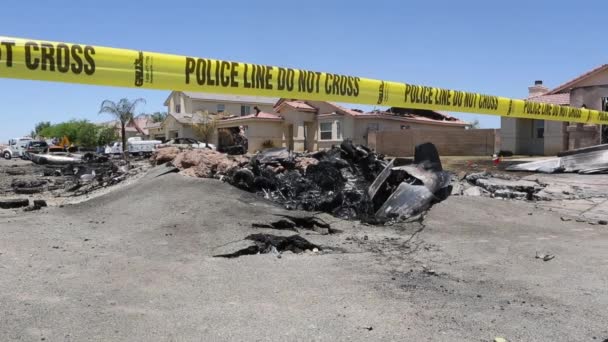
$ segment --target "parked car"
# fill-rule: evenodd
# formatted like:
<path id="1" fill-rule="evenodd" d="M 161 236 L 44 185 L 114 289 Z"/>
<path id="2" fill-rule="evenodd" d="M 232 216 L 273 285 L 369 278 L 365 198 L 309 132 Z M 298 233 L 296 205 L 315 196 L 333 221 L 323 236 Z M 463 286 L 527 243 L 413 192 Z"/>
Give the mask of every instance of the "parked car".
<path id="1" fill-rule="evenodd" d="M 25 145 L 25 150 L 22 155 L 22 159 L 29 160 L 31 160 L 31 154 L 38 154 L 45 153 L 49 150 L 49 145 L 44 141 L 30 141 Z"/>
<path id="2" fill-rule="evenodd" d="M 187 148 L 199 148 L 201 149 L 206 148 L 216 150 L 216 146 L 212 144 L 207 144 L 192 138 L 175 138 L 157 146 L 160 148 L 172 146 L 176 147 Z"/>

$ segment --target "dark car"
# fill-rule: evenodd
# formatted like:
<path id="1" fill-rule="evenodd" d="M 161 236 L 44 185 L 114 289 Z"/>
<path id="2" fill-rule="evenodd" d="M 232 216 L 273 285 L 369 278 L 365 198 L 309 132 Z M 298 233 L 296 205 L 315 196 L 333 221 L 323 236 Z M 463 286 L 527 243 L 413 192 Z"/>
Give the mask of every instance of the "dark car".
<path id="1" fill-rule="evenodd" d="M 30 154 L 38 154 L 47 152 L 48 148 L 49 148 L 48 144 L 44 141 L 29 141 L 25 147 L 25 150 L 23 154 L 22 153 L 22 158 L 27 160 L 31 160 Z"/>

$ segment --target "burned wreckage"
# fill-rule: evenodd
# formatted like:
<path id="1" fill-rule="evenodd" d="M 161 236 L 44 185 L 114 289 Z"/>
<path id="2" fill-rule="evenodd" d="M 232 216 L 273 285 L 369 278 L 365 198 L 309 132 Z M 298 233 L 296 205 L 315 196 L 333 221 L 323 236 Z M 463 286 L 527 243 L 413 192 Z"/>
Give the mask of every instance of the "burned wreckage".
<path id="1" fill-rule="evenodd" d="M 283 206 L 288 209 L 325 212 L 344 219 L 356 219 L 372 223 L 383 223 L 391 220 L 406 219 L 422 213 L 435 202 L 443 199 L 449 195 L 450 175 L 443 171 L 437 150 L 433 144 L 428 143 L 417 146 L 414 160 L 397 158 L 389 161 L 366 147 L 354 144 L 346 139 L 339 145 L 327 150 L 304 154 L 291 152 L 285 148 L 273 148 L 264 150 L 250 158 L 243 156 L 229 156 L 214 151 L 174 150 L 160 151 L 152 158 L 157 164 L 170 161 L 184 174 L 197 177 L 218 178 L 246 191 L 253 192 Z"/>

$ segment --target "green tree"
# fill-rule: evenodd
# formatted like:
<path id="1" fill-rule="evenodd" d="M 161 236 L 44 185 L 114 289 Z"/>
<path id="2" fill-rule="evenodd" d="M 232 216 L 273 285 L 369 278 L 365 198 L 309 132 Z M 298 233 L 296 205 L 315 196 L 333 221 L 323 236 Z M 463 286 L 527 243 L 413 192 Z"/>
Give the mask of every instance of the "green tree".
<path id="1" fill-rule="evenodd" d="M 65 136 L 70 140 L 70 142 L 78 146 L 87 147 L 93 147 L 97 145 L 98 133 L 101 128 L 97 125 L 86 120 L 72 120 L 60 123 L 43 128 L 39 133 L 39 135 L 49 138 L 61 138 Z"/>
<path id="2" fill-rule="evenodd" d="M 135 107 L 141 103 L 145 103 L 145 100 L 140 98 L 131 101 L 128 99 L 124 98 L 116 102 L 109 100 L 104 100 L 101 104 L 100 108 L 99 113 L 106 113 L 112 115 L 116 120 L 120 121 L 121 126 L 121 130 L 122 144 L 123 152 L 127 150 L 127 143 L 126 130 L 125 128 L 128 123 L 133 120 Z"/>
<path id="3" fill-rule="evenodd" d="M 153 122 L 163 122 L 167 116 L 167 112 L 158 112 L 158 111 L 150 115 L 151 118 Z"/>
<path id="4" fill-rule="evenodd" d="M 98 130 L 98 134 L 97 145 L 100 146 L 104 146 L 109 144 L 113 142 L 118 139 L 118 135 L 117 135 L 115 130 L 114 127 L 110 126 L 103 126 Z"/>
<path id="5" fill-rule="evenodd" d="M 40 132 L 44 129 L 51 126 L 51 123 L 48 121 L 42 121 L 36 124 L 34 129 L 30 134 L 31 137 L 34 138 L 40 135 Z"/>

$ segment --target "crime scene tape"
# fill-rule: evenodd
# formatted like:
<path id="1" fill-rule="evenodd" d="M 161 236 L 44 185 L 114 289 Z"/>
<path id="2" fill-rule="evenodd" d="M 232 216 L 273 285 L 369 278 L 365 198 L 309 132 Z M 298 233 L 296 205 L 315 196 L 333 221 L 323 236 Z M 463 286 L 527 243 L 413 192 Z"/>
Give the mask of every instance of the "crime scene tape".
<path id="1" fill-rule="evenodd" d="M 432 87 L 290 68 L 211 59 L 87 45 L 5 37 L 0 36 L 0 77 L 111 86 L 247 95 L 328 101 L 483 114 L 535 119 L 601 124 L 608 124 L 608 113 L 584 108 L 577 108 Z"/>

